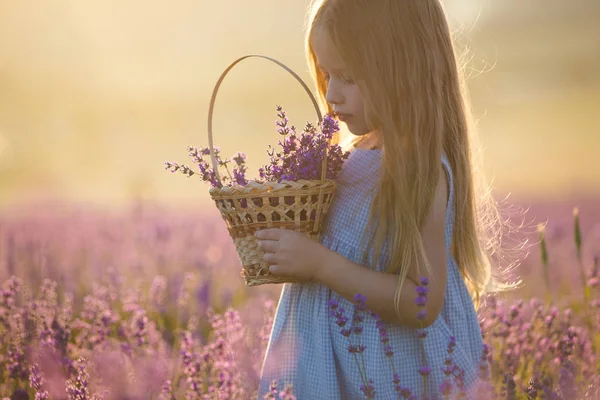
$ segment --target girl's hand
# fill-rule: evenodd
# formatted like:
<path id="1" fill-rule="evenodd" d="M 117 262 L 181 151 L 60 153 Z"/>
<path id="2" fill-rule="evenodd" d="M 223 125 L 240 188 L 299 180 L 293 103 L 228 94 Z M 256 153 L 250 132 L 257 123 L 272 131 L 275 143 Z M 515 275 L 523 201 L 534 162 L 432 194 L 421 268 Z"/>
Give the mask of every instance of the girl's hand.
<path id="1" fill-rule="evenodd" d="M 287 277 L 291 278 L 300 282 L 309 282 L 314 281 L 319 268 L 322 268 L 328 249 L 319 243 L 314 241 L 304 234 L 288 230 L 271 228 L 258 231 L 255 234 L 258 239 L 258 247 L 265 252 L 264 259 L 269 266 L 269 270 L 273 275 Z"/>

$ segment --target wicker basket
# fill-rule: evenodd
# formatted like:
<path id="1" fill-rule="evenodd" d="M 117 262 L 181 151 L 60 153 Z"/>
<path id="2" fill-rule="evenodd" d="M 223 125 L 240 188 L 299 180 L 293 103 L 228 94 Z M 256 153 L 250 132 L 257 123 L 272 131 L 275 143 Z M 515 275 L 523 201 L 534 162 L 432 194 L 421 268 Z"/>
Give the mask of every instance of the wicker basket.
<path id="1" fill-rule="evenodd" d="M 293 282 L 293 280 L 271 275 L 266 264 L 263 251 L 258 248 L 257 240 L 254 234 L 257 230 L 268 228 L 288 229 L 306 234 L 313 240 L 318 240 L 325 216 L 335 193 L 336 186 L 334 180 L 326 179 L 327 163 L 327 155 L 325 155 L 322 166 L 321 180 L 307 180 L 259 183 L 251 180 L 246 186 L 235 185 L 211 188 L 209 192 L 227 226 L 229 233 L 232 238 L 242 265 L 241 274 L 244 278 L 246 285 L 251 286 L 273 283 Z M 213 91 L 209 109 L 208 122 L 208 134 L 212 165 L 218 180 L 220 180 L 213 144 L 212 126 L 213 110 L 217 92 L 226 74 L 238 63 L 247 58 L 254 57 L 266 59 L 279 65 L 293 75 L 303 87 L 310 97 L 317 113 L 320 122 L 322 118 L 317 102 L 308 87 L 296 73 L 277 60 L 261 55 L 247 55 L 236 60 L 223 72 Z"/>

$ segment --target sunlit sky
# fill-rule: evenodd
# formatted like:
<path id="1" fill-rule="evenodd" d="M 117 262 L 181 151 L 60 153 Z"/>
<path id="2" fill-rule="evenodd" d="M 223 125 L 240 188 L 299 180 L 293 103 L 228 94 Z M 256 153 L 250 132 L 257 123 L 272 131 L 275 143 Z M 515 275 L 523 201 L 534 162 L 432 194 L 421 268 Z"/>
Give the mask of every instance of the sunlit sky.
<path id="1" fill-rule="evenodd" d="M 187 145 L 207 146 L 206 115 L 211 91 L 221 71 L 235 58 L 250 53 L 266 54 L 286 63 L 311 84 L 303 52 L 303 24 L 308 1 L 177 1 L 168 3 L 133 1 L 82 2 L 73 0 L 38 2 L 22 0 L 0 4 L 0 205 L 43 196 L 118 205 L 139 197 L 172 204 L 207 200 L 206 185 L 166 173 L 162 168 L 164 160 L 187 162 Z M 582 0 L 575 3 L 508 0 L 447 0 L 446 4 L 451 25 L 460 33 L 460 48 L 469 47 L 472 61 L 468 73 L 474 109 L 485 150 L 486 171 L 500 192 L 532 197 L 564 197 L 575 193 L 600 192 L 600 169 L 596 166 L 600 145 L 600 24 L 600 1 Z M 266 161 L 265 147 L 276 140 L 274 125 L 276 103 L 284 106 L 295 125 L 314 119 L 314 112 L 301 87 L 284 71 L 261 60 L 251 60 L 237 66 L 222 86 L 215 112 L 215 140 L 226 155 L 245 150 L 251 171 Z"/>

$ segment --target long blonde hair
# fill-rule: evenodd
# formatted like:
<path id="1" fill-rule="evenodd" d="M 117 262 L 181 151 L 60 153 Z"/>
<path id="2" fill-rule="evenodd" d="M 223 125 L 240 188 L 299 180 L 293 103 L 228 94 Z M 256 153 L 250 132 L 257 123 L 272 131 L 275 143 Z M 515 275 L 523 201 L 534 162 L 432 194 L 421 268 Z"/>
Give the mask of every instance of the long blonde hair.
<path id="1" fill-rule="evenodd" d="M 325 99 L 327 84 L 316 64 L 316 57 L 311 45 L 311 38 L 316 29 L 324 29 L 342 58 L 347 69 L 358 85 L 364 101 L 366 121 L 371 129 L 378 132 L 383 142 L 382 171 L 379 186 L 371 207 L 370 224 L 376 233 L 369 239 L 370 247 L 375 249 L 375 261 L 379 258 L 385 240 L 391 246 L 385 272 L 399 274 L 395 303 L 396 311 L 400 308 L 400 291 L 411 265 L 430 270 L 420 233 L 431 209 L 440 172 L 442 152 L 446 155 L 454 174 L 455 216 L 451 250 L 476 307 L 485 291 L 506 289 L 513 286 L 502 282 L 492 267 L 492 255 L 499 249 L 501 228 L 498 210 L 484 179 L 476 157 L 475 138 L 461 67 L 458 62 L 450 29 L 439 0 L 318 0 L 313 2 L 307 22 L 306 49 L 310 69 L 315 79 L 322 104 L 331 113 L 331 107 Z"/>

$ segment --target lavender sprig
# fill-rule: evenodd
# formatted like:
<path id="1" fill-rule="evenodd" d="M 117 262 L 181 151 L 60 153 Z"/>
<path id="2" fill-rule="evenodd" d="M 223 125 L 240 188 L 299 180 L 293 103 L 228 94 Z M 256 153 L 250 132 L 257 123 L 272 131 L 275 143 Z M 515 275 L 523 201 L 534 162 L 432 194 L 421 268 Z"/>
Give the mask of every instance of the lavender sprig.
<path id="1" fill-rule="evenodd" d="M 366 346 L 360 344 L 354 345 L 350 339 L 351 333 L 360 334 L 362 328 L 355 330 L 351 327 L 347 327 L 348 317 L 346 317 L 344 308 L 340 307 L 338 302 L 335 298 L 328 301 L 331 316 L 336 318 L 336 324 L 341 328 L 340 334 L 347 338 L 349 344 L 348 349 L 349 353 L 353 355 L 362 380 L 361 391 L 370 399 L 375 397 L 375 390 L 373 386 L 373 382 L 367 378 L 366 369 L 362 358 L 362 354 L 366 348 Z M 360 312 L 359 309 L 367 309 L 364 305 L 365 298 L 358 294 L 355 298 L 359 304 L 357 308 L 357 313 Z M 362 317 L 358 318 L 354 317 L 352 322 L 362 322 Z M 358 359 L 357 354 L 361 355 L 362 363 L 362 367 Z"/>
<path id="2" fill-rule="evenodd" d="M 352 323 L 353 324 L 352 329 L 357 339 L 357 346 L 358 350 L 357 353 L 360 354 L 360 358 L 362 363 L 362 367 L 366 378 L 367 376 L 367 372 L 363 353 L 366 348 L 367 347 L 361 344 L 361 334 L 364 328 L 360 325 L 364 320 L 364 315 L 367 311 L 366 302 L 366 296 L 357 293 L 353 298 L 354 302 L 356 303 L 355 312 Z M 366 385 L 363 385 L 361 389 L 368 398 L 373 398 L 375 395 L 375 389 L 373 385 L 373 381 L 369 380 Z"/>
<path id="3" fill-rule="evenodd" d="M 400 380 L 399 375 L 396 371 L 395 366 L 393 362 L 393 357 L 394 353 L 392 348 L 389 342 L 389 337 L 384 323 L 381 319 L 378 314 L 370 310 L 369 311 L 370 316 L 374 318 L 376 322 L 376 326 L 379 332 L 380 340 L 384 347 L 384 352 L 390 363 L 393 375 L 393 381 L 396 392 L 400 395 L 402 395 L 407 398 L 412 394 L 409 388 L 403 388 L 400 384 Z"/>
<path id="4" fill-rule="evenodd" d="M 277 109 L 280 120 L 276 122 L 279 134 L 285 137 L 278 142 L 282 152 L 275 152 L 274 148 L 267 152 L 271 159 L 270 163 L 259 170 L 261 179 L 280 182 L 287 180 L 293 181 L 302 179 L 315 180 L 320 179 L 323 159 L 327 156 L 327 164 L 326 179 L 335 179 L 342 166 L 343 161 L 348 158 L 350 152 L 343 152 L 340 146 L 329 144 L 335 132 L 339 131 L 339 125 L 332 115 L 326 115 L 319 125 L 319 129 L 309 123 L 304 128 L 300 138 L 297 137 L 295 127 L 288 127 L 288 122 L 285 112 L 279 105 Z"/>
<path id="5" fill-rule="evenodd" d="M 295 127 L 290 125 L 286 113 L 280 105 L 276 107 L 278 119 L 276 123 L 277 131 L 282 137 L 278 142 L 280 151 L 269 146 L 267 153 L 270 158 L 270 162 L 258 170 L 260 182 L 269 181 L 281 183 L 283 181 L 316 180 L 321 178 L 323 160 L 327 156 L 327 168 L 325 175 L 327 179 L 335 179 L 340 171 L 343 163 L 349 156 L 350 152 L 343 152 L 339 145 L 331 145 L 330 141 L 339 129 L 338 123 L 331 114 L 326 115 L 319 124 L 318 128 L 308 122 L 299 138 Z M 246 177 L 247 170 L 246 163 L 246 156 L 242 153 L 238 153 L 231 159 L 222 159 L 218 148 L 213 149 L 218 169 L 224 169 L 225 174 L 221 174 L 221 183 L 217 177 L 217 173 L 212 166 L 204 157 L 210 156 L 211 152 L 209 148 L 197 148 L 189 146 L 189 155 L 198 168 L 199 173 L 186 165 L 173 162 L 165 162 L 165 169 L 174 172 L 178 172 L 188 177 L 199 175 L 203 181 L 210 183 L 212 187 L 220 188 L 228 182 L 244 186 L 248 184 Z M 236 164 L 231 173 L 229 167 L 232 162 Z"/>
<path id="6" fill-rule="evenodd" d="M 452 354 L 456 345 L 456 340 L 454 336 L 451 336 L 448 344 L 447 351 L 448 356 L 444 362 L 444 367 L 442 370 L 446 378 L 442 383 L 439 388 L 440 392 L 444 397 L 444 399 L 448 400 L 452 392 L 452 383 L 449 376 L 453 373 L 453 367 Z"/>
<path id="7" fill-rule="evenodd" d="M 159 400 L 175 400 L 175 398 L 173 394 L 173 386 L 171 380 L 166 380 L 163 384 L 161 388 L 161 391 L 159 395 Z"/>
<path id="8" fill-rule="evenodd" d="M 430 291 L 428 287 L 429 281 L 427 277 L 420 277 L 420 285 L 416 287 L 417 297 L 414 302 L 421 310 L 417 313 L 417 317 L 421 323 L 421 328 L 417 330 L 417 335 L 420 340 L 421 338 L 422 358 L 424 364 L 426 363 L 424 340 L 427 336 L 427 332 L 423 326 L 423 322 L 426 318 L 427 315 L 425 307 L 428 299 L 426 294 Z M 423 378 L 423 396 L 427 398 L 427 378 L 431 372 L 431 368 L 425 364 L 419 369 L 419 373 Z"/>
<path id="9" fill-rule="evenodd" d="M 188 177 L 199 175 L 202 180 L 210 183 L 212 187 L 222 188 L 222 185 L 217 178 L 216 172 L 208 161 L 203 158 L 210 155 L 210 148 L 204 147 L 199 149 L 190 145 L 188 148 L 188 155 L 192 158 L 193 162 L 197 165 L 199 172 L 194 171 L 192 168 L 184 164 L 180 164 L 173 162 L 165 162 L 165 169 L 174 173 L 179 172 Z M 248 182 L 245 177 L 247 169 L 245 164 L 246 160 L 246 156 L 242 153 L 238 153 L 231 159 L 227 159 L 223 160 L 220 155 L 220 149 L 215 146 L 214 151 L 217 166 L 225 169 L 226 174 L 221 174 L 221 180 L 223 183 L 232 182 L 245 186 Z M 233 170 L 233 176 L 230 172 L 228 167 L 233 161 L 236 165 Z"/>
<path id="10" fill-rule="evenodd" d="M 71 400 L 96 400 L 101 398 L 97 394 L 91 395 L 88 386 L 90 377 L 86 367 L 86 360 L 80 357 L 77 362 L 77 374 L 75 378 L 67 381 L 66 384 L 66 392 Z"/>
<path id="11" fill-rule="evenodd" d="M 31 366 L 29 380 L 31 388 L 35 390 L 35 400 L 46 400 L 50 397 L 48 391 L 44 390 L 43 391 L 44 379 L 42 372 L 41 372 L 38 364 L 36 362 Z"/>

